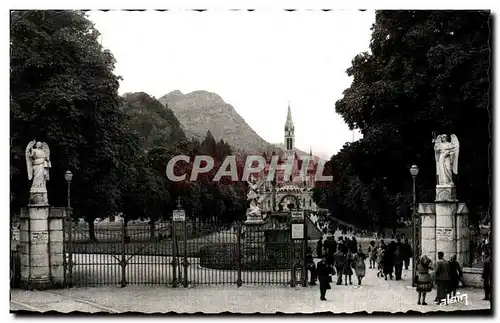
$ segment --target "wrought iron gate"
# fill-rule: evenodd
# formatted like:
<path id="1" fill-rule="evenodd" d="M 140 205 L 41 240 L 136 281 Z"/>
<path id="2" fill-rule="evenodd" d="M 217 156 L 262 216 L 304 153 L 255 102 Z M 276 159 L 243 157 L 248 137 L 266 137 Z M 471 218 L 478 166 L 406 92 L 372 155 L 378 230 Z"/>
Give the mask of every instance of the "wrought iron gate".
<path id="1" fill-rule="evenodd" d="M 130 222 L 126 225 L 122 222 L 96 224 L 94 229 L 95 239 L 91 239 L 88 226 L 82 223 L 77 224 L 68 220 L 65 228 L 66 272 L 66 285 L 71 286 L 94 286 L 105 285 L 126 286 L 130 284 L 137 285 L 161 285 L 174 287 L 196 285 L 233 285 L 240 286 L 244 284 L 285 285 L 305 284 L 306 278 L 300 270 L 303 266 L 304 243 L 275 239 L 266 233 L 265 242 L 256 252 L 258 261 L 250 262 L 245 241 L 252 238 L 253 233 L 246 232 L 240 223 L 231 227 L 215 223 L 210 223 L 199 221 L 189 221 L 181 223 L 160 223 L 151 228 L 148 223 Z M 281 231 L 283 236 L 291 235 L 288 227 Z M 184 225 L 183 231 L 178 229 L 175 225 Z"/>

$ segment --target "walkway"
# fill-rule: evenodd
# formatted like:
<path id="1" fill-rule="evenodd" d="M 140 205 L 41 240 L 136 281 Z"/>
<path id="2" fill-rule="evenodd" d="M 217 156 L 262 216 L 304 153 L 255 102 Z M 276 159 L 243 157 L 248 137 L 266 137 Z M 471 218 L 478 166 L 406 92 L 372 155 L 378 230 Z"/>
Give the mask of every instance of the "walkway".
<path id="1" fill-rule="evenodd" d="M 176 288 L 156 286 L 152 287 L 130 286 L 123 288 L 116 287 L 102 288 L 77 288 L 52 291 L 31 291 L 11 290 L 11 311 L 19 310 L 73 312 L 71 311 L 121 313 L 126 312 L 163 313 L 171 312 L 184 313 L 219 313 L 223 312 L 244 313 L 309 313 L 322 312 L 349 313 L 363 311 L 405 312 L 411 310 L 424 312 L 441 310 L 447 311 L 483 309 L 490 309 L 490 303 L 482 300 L 482 289 L 460 289 L 460 293 L 467 293 L 468 305 L 461 303 L 441 306 L 435 305 L 431 302 L 435 295 L 435 290 L 428 295 L 428 306 L 420 306 L 416 304 L 416 292 L 409 286 L 411 271 L 404 271 L 403 281 L 387 281 L 376 277 L 376 271 L 367 269 L 367 276 L 361 287 L 355 285 L 345 286 L 332 285 L 332 289 L 327 294 L 328 302 L 319 301 L 319 291 L 317 286 L 301 287 L 268 287 L 245 285 L 239 288 L 232 286 L 211 287 L 197 286 L 190 288 Z"/>

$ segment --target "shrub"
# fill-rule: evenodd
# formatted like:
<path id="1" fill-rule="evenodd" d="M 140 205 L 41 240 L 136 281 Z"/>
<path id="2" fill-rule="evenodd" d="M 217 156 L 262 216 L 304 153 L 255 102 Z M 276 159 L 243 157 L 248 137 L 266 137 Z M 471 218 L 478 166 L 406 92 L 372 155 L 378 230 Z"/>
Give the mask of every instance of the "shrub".
<path id="1" fill-rule="evenodd" d="M 250 262 L 252 259 L 241 259 L 241 270 L 278 270 L 289 269 L 291 260 L 290 244 L 266 244 L 264 248 L 264 253 L 260 250 L 254 250 L 255 254 L 253 254 L 257 261 Z M 225 244 L 223 245 L 214 245 L 201 248 L 199 253 L 201 266 L 207 268 L 225 270 L 238 270 L 238 244 Z M 296 262 L 300 262 L 302 255 L 302 248 L 300 244 L 296 244 L 296 251 L 295 255 Z M 244 248 L 242 245 L 241 255 L 244 256 Z"/>

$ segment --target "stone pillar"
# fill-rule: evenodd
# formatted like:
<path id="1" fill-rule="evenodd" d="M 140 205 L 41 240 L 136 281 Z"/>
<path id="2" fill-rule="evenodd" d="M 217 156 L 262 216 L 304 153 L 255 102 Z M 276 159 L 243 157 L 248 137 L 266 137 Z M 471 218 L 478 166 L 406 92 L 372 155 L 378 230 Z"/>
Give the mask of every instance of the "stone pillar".
<path id="1" fill-rule="evenodd" d="M 421 218 L 421 247 L 422 255 L 427 255 L 435 264 L 437 260 L 437 253 L 442 251 L 445 259 L 450 259 L 451 256 L 456 255 L 459 263 L 463 265 L 468 257 L 469 252 L 468 235 L 468 210 L 464 203 L 459 203 L 456 199 L 455 187 L 452 185 L 438 185 L 436 188 L 436 199 L 435 203 L 419 203 L 418 213 Z"/>
<path id="2" fill-rule="evenodd" d="M 20 225 L 21 275 L 21 287 L 28 289 L 45 289 L 51 286 L 50 271 L 49 232 L 48 221 L 50 208 L 49 204 L 31 204 L 21 210 Z"/>
<path id="3" fill-rule="evenodd" d="M 49 221 L 49 235 L 50 267 L 51 278 L 54 286 L 60 287 L 64 286 L 65 281 L 64 262 L 64 227 L 64 220 L 66 216 L 66 208 L 51 208 L 48 221 Z"/>
<path id="4" fill-rule="evenodd" d="M 416 254 L 419 257 L 426 254 L 433 262 L 437 252 L 436 249 L 436 218 L 435 203 L 420 203 L 418 209 L 418 215 L 421 219 L 420 236 L 416 238 L 418 239 L 420 238 L 420 254 Z"/>

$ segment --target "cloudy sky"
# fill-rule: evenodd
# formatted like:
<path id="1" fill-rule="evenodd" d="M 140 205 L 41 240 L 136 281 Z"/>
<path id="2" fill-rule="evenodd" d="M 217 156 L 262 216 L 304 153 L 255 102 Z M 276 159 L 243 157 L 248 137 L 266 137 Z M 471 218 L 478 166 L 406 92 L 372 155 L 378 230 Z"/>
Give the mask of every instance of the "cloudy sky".
<path id="1" fill-rule="evenodd" d="M 308 151 L 310 146 L 316 154 L 325 158 L 337 152 L 347 142 L 352 140 L 353 134 L 334 110 L 335 101 L 342 97 L 342 92 L 350 86 L 352 80 L 345 73 L 355 55 L 368 50 L 374 16 L 374 11 L 341 10 L 328 12 L 316 11 L 304 11 L 289 12 L 278 10 L 246 12 L 224 11 L 199 12 L 175 10 L 167 12 L 92 11 L 88 15 L 101 33 L 103 46 L 111 50 L 117 61 L 115 73 L 123 77 L 120 87 L 120 93 L 142 91 L 158 98 L 174 90 L 179 90 L 184 93 L 200 90 L 215 92 L 234 108 L 261 137 L 272 143 L 283 142 L 283 129 L 289 100 L 295 125 L 296 145 L 299 149 Z"/>

